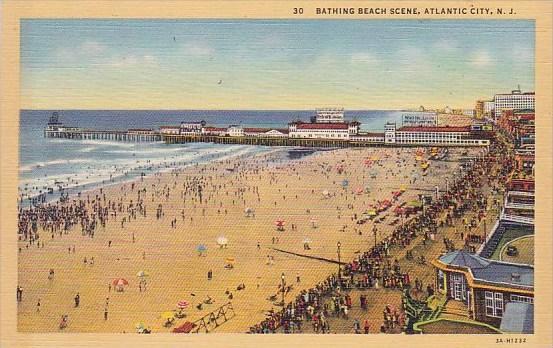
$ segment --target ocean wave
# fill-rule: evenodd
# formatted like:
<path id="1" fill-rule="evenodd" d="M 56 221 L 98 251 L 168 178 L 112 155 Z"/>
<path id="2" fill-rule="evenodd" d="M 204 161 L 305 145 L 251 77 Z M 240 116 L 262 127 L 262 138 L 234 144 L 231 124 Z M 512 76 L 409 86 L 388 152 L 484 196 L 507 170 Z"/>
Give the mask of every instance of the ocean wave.
<path id="1" fill-rule="evenodd" d="M 55 160 L 44 162 L 35 162 L 30 164 L 24 165 L 19 167 L 19 171 L 22 172 L 29 172 L 36 169 L 63 164 L 71 164 L 84 163 L 88 163 L 92 162 L 91 160 L 83 159 L 75 159 L 65 160 L 59 159 L 61 160 Z"/>

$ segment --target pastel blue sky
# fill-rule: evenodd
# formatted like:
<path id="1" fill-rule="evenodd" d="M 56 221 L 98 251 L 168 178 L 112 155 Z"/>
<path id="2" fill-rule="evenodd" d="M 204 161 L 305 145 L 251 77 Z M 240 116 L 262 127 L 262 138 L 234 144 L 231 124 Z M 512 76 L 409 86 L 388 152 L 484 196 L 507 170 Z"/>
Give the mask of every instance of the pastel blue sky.
<path id="1" fill-rule="evenodd" d="M 21 52 L 22 108 L 36 109 L 311 109 L 319 106 L 338 105 L 350 109 L 388 109 L 427 106 L 442 106 L 471 107 L 476 99 L 511 90 L 520 84 L 523 90 L 534 90 L 534 21 L 419 20 L 33 20 L 21 21 Z"/>

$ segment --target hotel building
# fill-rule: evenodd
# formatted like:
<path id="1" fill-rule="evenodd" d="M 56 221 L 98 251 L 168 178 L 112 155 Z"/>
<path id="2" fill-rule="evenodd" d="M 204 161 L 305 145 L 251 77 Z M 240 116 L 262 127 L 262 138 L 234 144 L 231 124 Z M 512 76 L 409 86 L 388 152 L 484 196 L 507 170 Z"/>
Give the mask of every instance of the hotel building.
<path id="1" fill-rule="evenodd" d="M 456 146 L 489 146 L 490 140 L 485 138 L 486 133 L 471 131 L 471 126 L 463 127 L 403 127 L 396 129 L 396 123 L 387 123 L 385 127 L 385 144 L 418 145 Z"/>
<path id="2" fill-rule="evenodd" d="M 494 98 L 494 120 L 497 120 L 501 115 L 504 110 L 517 109 L 535 109 L 535 92 L 529 92 L 523 93 L 519 90 L 513 90 L 510 94 L 496 94 Z"/>

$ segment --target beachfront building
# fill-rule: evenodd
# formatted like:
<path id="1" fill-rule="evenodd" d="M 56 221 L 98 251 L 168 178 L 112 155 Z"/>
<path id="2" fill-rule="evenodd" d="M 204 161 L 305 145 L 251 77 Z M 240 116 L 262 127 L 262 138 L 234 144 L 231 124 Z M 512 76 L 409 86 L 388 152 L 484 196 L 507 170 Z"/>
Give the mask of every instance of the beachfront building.
<path id="1" fill-rule="evenodd" d="M 494 101 L 478 100 L 476 103 L 474 111 L 474 117 L 477 119 L 482 119 L 491 117 L 493 113 L 494 107 Z"/>
<path id="2" fill-rule="evenodd" d="M 223 136 L 227 135 L 227 128 L 219 127 L 207 127 L 207 126 L 202 128 L 202 134 L 206 135 L 210 135 Z"/>
<path id="3" fill-rule="evenodd" d="M 385 134 L 383 133 L 373 133 L 365 132 L 361 133 L 361 131 L 359 134 L 350 136 L 350 141 L 353 142 L 359 142 L 377 144 L 384 144 L 385 140 Z"/>
<path id="4" fill-rule="evenodd" d="M 523 312 L 533 316 L 534 284 L 534 269 L 531 265 L 511 263 L 487 259 L 463 250 L 459 250 L 445 254 L 432 262 L 436 270 L 435 286 L 438 292 L 446 297 L 448 301 L 456 302 L 461 308 L 465 308 L 468 317 L 497 327 L 515 327 L 519 320 L 527 320 L 526 316 L 517 318 L 515 313 L 520 313 L 521 305 L 525 307 Z M 525 328 L 526 331 L 533 330 L 533 328 Z"/>
<path id="5" fill-rule="evenodd" d="M 491 142 L 487 138 L 489 135 L 482 132 L 472 131 L 470 126 L 462 127 L 451 127 L 447 126 L 433 127 L 406 127 L 396 128 L 395 123 L 387 123 L 385 127 L 385 144 L 420 145 L 453 146 L 488 146 Z"/>
<path id="6" fill-rule="evenodd" d="M 288 129 L 269 129 L 267 130 L 266 130 L 259 136 L 270 137 L 284 138 L 288 137 L 289 133 L 288 134 Z"/>
<path id="7" fill-rule="evenodd" d="M 316 110 L 316 123 L 344 123 L 344 108 L 321 108 Z"/>
<path id="8" fill-rule="evenodd" d="M 523 109 L 535 109 L 535 92 L 521 92 L 520 88 L 512 91 L 510 94 L 496 94 L 494 98 L 494 119 L 496 122 L 501 115 L 504 110 Z"/>
<path id="9" fill-rule="evenodd" d="M 245 136 L 244 129 L 242 126 L 238 125 L 230 125 L 227 130 L 227 134 L 232 137 L 241 137 Z"/>
<path id="10" fill-rule="evenodd" d="M 170 135 L 176 135 L 180 134 L 181 129 L 180 126 L 160 126 L 159 129 L 161 134 Z"/>
<path id="11" fill-rule="evenodd" d="M 343 122 L 307 123 L 300 121 L 289 123 L 289 138 L 307 138 L 330 139 L 348 140 L 350 136 L 358 134 L 360 123 L 355 121 L 351 122 Z"/>

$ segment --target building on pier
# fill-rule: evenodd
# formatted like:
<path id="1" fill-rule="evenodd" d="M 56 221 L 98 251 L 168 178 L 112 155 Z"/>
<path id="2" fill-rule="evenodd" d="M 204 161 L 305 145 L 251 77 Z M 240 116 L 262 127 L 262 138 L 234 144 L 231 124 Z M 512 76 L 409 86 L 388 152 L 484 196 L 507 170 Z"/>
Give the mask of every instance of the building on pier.
<path id="1" fill-rule="evenodd" d="M 396 123 L 387 123 L 385 127 L 385 143 L 387 144 L 437 146 L 486 146 L 490 145 L 489 132 L 473 131 L 470 126 L 462 127 L 437 126 L 435 127 L 406 127 L 396 128 Z"/>

